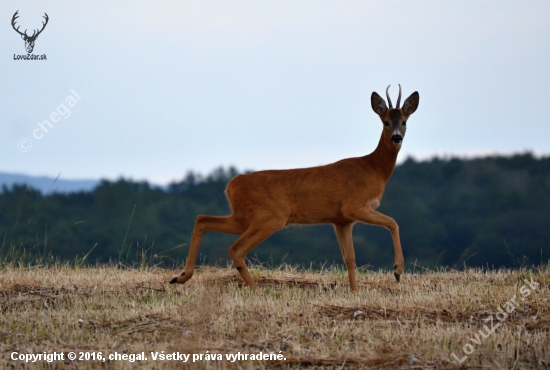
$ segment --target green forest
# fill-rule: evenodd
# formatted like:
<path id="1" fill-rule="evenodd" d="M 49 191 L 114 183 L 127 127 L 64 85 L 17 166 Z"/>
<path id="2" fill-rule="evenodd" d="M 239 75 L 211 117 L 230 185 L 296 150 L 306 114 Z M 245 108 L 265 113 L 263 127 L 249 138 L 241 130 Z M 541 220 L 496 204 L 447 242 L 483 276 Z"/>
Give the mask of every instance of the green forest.
<path id="1" fill-rule="evenodd" d="M 399 225 L 407 269 L 435 268 L 440 267 L 462 268 L 475 266 L 492 268 L 530 266 L 548 262 L 550 258 L 550 157 L 537 158 L 529 152 L 510 156 L 495 156 L 473 159 L 439 158 L 419 162 L 410 157 L 397 167 L 388 183 L 379 211 L 394 218 Z M 0 255 L 47 255 L 62 261 L 84 259 L 90 263 L 121 261 L 131 264 L 145 259 L 160 266 L 181 265 L 186 257 L 195 218 L 199 214 L 228 215 L 229 208 L 224 192 L 226 184 L 238 172 L 233 168 L 220 168 L 205 176 L 190 171 L 182 180 L 162 189 L 147 183 L 127 180 L 103 181 L 92 191 L 61 194 L 53 192 L 45 194 L 20 184 L 9 188 L 4 186 L 0 194 Z M 249 259 L 270 266 L 277 266 L 282 263 L 316 268 L 343 262 L 332 225 L 292 226 L 279 231 L 250 252 Z M 393 247 L 389 230 L 359 223 L 354 226 L 354 242 L 358 266 L 370 269 L 391 269 L 393 262 Z M 231 261 L 226 251 L 237 236 L 218 233 L 208 233 L 203 238 L 199 260 L 201 264 L 226 264 Z"/>

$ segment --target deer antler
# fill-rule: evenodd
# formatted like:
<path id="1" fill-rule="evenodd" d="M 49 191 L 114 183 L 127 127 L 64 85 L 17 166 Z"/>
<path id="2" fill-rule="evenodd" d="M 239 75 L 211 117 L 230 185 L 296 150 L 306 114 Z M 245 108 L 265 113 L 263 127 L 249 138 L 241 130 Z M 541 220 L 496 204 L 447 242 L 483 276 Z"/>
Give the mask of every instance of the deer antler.
<path id="1" fill-rule="evenodd" d="M 26 39 L 30 39 L 31 40 L 36 39 L 37 36 L 43 31 L 49 20 L 47 13 L 45 13 L 45 16 L 42 17 L 45 18 L 45 22 L 42 22 L 43 26 L 41 30 L 34 30 L 32 36 L 27 35 L 26 29 L 24 33 L 20 31 L 19 30 L 19 25 L 16 29 L 16 19 L 19 18 L 18 11 L 16 11 L 12 18 L 12 26 L 16 32 L 18 32 L 21 36 L 25 36 Z"/>
<path id="2" fill-rule="evenodd" d="M 386 92 L 386 94 L 389 106 L 389 109 L 393 109 L 392 103 L 390 98 L 389 95 L 388 91 L 391 84 L 387 87 Z M 399 83 L 399 92 L 397 100 L 396 109 L 400 109 L 401 91 L 401 87 Z"/>
<path id="3" fill-rule="evenodd" d="M 391 84 L 387 87 L 386 92 L 386 94 L 389 106 L 389 109 L 393 109 L 392 103 L 390 98 L 389 95 L 388 91 L 390 86 L 391 86 Z"/>
<path id="4" fill-rule="evenodd" d="M 16 11 L 13 16 L 12 19 L 12 23 L 11 21 L 12 26 L 16 32 L 23 36 L 27 36 L 28 37 L 26 34 L 26 30 L 25 29 L 25 33 L 23 33 L 19 31 L 19 27 L 15 28 L 16 19 L 19 18 L 18 11 Z"/>
<path id="5" fill-rule="evenodd" d="M 45 18 L 45 22 L 41 22 L 43 23 L 43 26 L 41 30 L 36 33 L 37 30 L 34 31 L 32 36 L 30 37 L 37 37 L 44 29 L 48 22 L 49 18 L 46 12 L 44 17 L 43 15 L 43 18 Z"/>
<path id="6" fill-rule="evenodd" d="M 399 93 L 396 105 L 396 109 L 400 109 L 401 92 L 401 87 L 399 83 L 398 86 L 399 84 Z"/>

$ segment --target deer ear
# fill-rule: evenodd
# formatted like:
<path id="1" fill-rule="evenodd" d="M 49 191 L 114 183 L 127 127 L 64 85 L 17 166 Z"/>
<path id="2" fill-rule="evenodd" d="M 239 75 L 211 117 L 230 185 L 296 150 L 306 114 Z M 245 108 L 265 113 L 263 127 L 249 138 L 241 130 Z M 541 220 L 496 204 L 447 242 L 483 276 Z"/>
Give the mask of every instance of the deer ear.
<path id="1" fill-rule="evenodd" d="M 417 110 L 419 103 L 419 96 L 418 92 L 414 92 L 406 99 L 403 105 L 402 109 L 407 115 L 411 115 L 413 113 Z"/>
<path id="2" fill-rule="evenodd" d="M 383 98 L 379 96 L 376 92 L 373 92 L 371 96 L 371 104 L 373 111 L 379 115 L 382 115 L 388 109 L 386 105 L 386 103 Z"/>

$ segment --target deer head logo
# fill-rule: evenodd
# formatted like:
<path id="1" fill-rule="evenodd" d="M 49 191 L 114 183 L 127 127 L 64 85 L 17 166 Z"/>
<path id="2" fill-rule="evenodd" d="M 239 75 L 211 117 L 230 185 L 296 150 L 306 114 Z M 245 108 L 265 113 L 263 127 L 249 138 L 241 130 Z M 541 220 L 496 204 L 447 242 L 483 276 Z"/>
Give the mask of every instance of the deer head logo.
<path id="1" fill-rule="evenodd" d="M 43 25 L 41 30 L 35 30 L 31 36 L 27 35 L 26 31 L 21 33 L 19 30 L 19 25 L 16 29 L 16 19 L 19 18 L 18 11 L 16 11 L 12 18 L 12 26 L 16 32 L 20 34 L 22 38 L 25 42 L 26 49 L 29 54 L 33 51 L 36 39 L 38 36 L 44 29 L 48 22 L 49 18 L 47 14 L 45 13 Z"/>

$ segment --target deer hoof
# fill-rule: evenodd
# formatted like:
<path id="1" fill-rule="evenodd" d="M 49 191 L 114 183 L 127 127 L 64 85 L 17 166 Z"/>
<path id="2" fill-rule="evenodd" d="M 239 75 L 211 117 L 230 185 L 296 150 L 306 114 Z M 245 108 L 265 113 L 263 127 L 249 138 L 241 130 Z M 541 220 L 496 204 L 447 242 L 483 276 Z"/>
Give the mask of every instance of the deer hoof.
<path id="1" fill-rule="evenodd" d="M 396 272 L 394 272 L 394 275 L 398 283 L 399 281 L 400 283 L 400 274 L 399 274 Z"/>
<path id="2" fill-rule="evenodd" d="M 178 281 L 178 277 L 176 277 L 172 279 L 169 283 L 170 284 L 176 284 Z"/>

